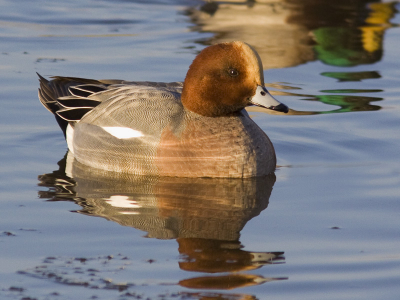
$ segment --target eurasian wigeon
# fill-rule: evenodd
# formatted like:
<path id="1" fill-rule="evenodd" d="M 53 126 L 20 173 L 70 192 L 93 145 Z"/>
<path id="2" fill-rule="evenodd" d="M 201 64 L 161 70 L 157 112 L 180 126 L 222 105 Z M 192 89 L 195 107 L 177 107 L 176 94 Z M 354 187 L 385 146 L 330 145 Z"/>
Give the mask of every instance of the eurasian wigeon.
<path id="1" fill-rule="evenodd" d="M 39 99 L 46 108 L 54 114 L 65 135 L 69 149 L 78 162 L 91 167 L 111 171 L 135 174 L 184 177 L 234 177 L 239 178 L 261 176 L 274 172 L 276 165 L 276 158 L 274 148 L 268 137 L 249 116 L 244 108 L 249 105 L 255 105 L 282 112 L 288 112 L 288 107 L 273 98 L 265 88 L 262 63 L 258 54 L 250 45 L 237 41 L 209 46 L 200 52 L 191 65 L 183 83 L 130 82 L 118 80 L 96 80 L 68 77 L 55 77 L 50 81 L 40 76 Z"/>

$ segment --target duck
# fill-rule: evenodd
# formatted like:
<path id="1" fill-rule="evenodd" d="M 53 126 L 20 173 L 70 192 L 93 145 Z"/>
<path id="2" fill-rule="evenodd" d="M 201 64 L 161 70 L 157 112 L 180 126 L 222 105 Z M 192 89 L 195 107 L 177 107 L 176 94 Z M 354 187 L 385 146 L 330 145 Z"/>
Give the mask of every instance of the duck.
<path id="1" fill-rule="evenodd" d="M 73 156 L 74 160 L 86 167 L 98 170 L 140 175 L 180 177 L 245 178 L 265 176 L 276 171 L 276 154 L 272 143 L 265 132 L 253 121 L 245 110 L 246 106 L 255 105 L 279 112 L 288 113 L 288 107 L 274 98 L 265 87 L 262 62 L 256 50 L 249 44 L 239 41 L 216 44 L 206 47 L 197 55 L 190 66 L 183 82 L 161 82 L 87 79 L 83 78 L 55 76 L 48 80 L 39 74 L 39 100 L 55 117 L 65 137 L 69 151 Z"/>

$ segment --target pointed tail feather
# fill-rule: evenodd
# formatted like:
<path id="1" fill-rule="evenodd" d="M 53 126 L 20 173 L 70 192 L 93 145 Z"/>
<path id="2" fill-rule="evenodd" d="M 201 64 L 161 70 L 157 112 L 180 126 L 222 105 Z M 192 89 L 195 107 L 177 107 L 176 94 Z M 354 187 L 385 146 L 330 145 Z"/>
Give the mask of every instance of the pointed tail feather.
<path id="1" fill-rule="evenodd" d="M 55 76 L 49 81 L 39 74 L 38 74 L 40 85 L 38 92 L 39 99 L 43 106 L 54 115 L 65 136 L 66 134 L 66 129 L 69 123 L 79 121 L 82 116 L 96 106 L 101 102 L 87 98 L 91 95 L 106 90 L 108 85 L 96 80 L 71 77 L 65 77 Z M 67 117 L 71 115 L 71 119 Z"/>

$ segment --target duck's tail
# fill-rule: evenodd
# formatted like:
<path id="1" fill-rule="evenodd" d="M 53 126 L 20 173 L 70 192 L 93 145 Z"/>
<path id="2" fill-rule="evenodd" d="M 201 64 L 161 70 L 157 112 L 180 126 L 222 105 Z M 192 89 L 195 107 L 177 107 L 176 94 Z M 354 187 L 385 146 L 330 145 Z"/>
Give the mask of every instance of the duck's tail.
<path id="1" fill-rule="evenodd" d="M 98 105 L 101 101 L 88 98 L 90 95 L 106 90 L 108 85 L 96 80 L 71 77 L 54 77 L 49 81 L 37 73 L 39 77 L 40 87 L 38 91 L 38 96 L 40 101 L 47 110 L 54 114 L 57 121 L 65 136 L 66 134 L 66 129 L 69 123 L 78 121 L 89 111 Z"/>

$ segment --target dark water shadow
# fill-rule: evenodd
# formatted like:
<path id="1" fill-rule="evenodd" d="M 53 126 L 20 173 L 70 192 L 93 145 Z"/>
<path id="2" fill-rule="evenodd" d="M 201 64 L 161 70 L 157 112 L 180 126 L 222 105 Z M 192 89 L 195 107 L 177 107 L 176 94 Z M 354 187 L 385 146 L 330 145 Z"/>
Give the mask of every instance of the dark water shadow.
<path id="1" fill-rule="evenodd" d="M 250 274 L 243 272 L 257 269 L 267 265 L 284 263 L 283 251 L 269 252 L 255 252 L 243 250 L 243 245 L 239 242 L 240 232 L 249 220 L 259 215 L 268 205 L 275 179 L 274 174 L 261 178 L 243 179 L 182 178 L 137 176 L 91 169 L 66 156 L 59 163 L 59 170 L 39 176 L 39 186 L 46 187 L 48 191 L 39 191 L 39 197 L 48 201 L 71 201 L 81 206 L 76 212 L 90 216 L 101 217 L 124 226 L 132 227 L 147 232 L 146 237 L 161 239 L 176 239 L 180 256 L 179 266 L 183 271 L 209 273 L 209 276 L 192 277 L 178 281 L 180 286 L 189 288 L 213 290 L 214 289 L 223 290 L 261 284 L 269 281 L 280 280 L 288 278 L 266 278 L 260 275 Z"/>

